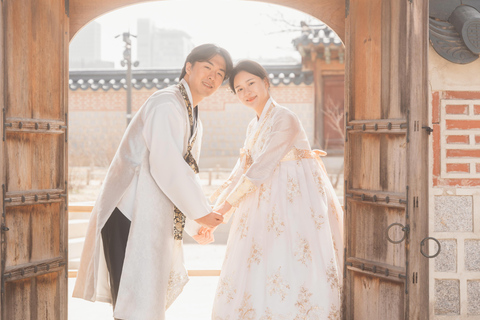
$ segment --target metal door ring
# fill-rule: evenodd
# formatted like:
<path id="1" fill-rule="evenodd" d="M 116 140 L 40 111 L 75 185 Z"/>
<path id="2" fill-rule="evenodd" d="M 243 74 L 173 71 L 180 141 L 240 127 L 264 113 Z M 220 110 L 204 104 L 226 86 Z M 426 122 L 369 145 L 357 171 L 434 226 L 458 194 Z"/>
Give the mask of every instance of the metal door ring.
<path id="1" fill-rule="evenodd" d="M 433 237 L 425 237 L 421 242 L 421 244 L 420 251 L 423 256 L 427 258 L 434 258 L 438 256 L 441 250 L 441 246 L 439 241 L 435 238 Z M 430 256 L 426 254 L 423 252 L 423 248 L 425 244 L 425 241 L 430 240 L 430 239 L 435 241 L 437 244 L 438 248 L 437 252 L 433 255 Z"/>
<path id="2" fill-rule="evenodd" d="M 392 243 L 396 244 L 400 243 L 405 239 L 406 235 L 406 230 L 404 226 L 402 224 L 398 223 L 393 223 L 387 227 L 386 234 L 387 240 Z M 392 240 L 389 236 L 389 230 L 394 226 L 398 226 L 402 227 L 402 230 L 404 233 L 403 237 L 400 240 L 396 241 Z"/>

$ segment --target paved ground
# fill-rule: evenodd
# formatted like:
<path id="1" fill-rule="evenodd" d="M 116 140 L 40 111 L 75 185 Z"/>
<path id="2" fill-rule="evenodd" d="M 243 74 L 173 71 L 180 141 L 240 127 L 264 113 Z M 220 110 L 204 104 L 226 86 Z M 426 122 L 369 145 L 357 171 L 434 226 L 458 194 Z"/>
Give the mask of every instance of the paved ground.
<path id="1" fill-rule="evenodd" d="M 218 277 L 190 277 L 190 281 L 187 284 L 183 292 L 167 311 L 166 320 L 206 320 L 210 319 L 211 311 L 215 293 Z M 220 269 L 225 251 L 225 245 L 209 245 L 205 246 L 195 245 L 185 245 L 185 257 L 187 269 Z M 112 309 L 110 304 L 102 303 L 93 303 L 80 299 L 72 298 L 72 293 L 76 278 L 69 278 L 69 320 L 101 320 L 112 319 Z"/>

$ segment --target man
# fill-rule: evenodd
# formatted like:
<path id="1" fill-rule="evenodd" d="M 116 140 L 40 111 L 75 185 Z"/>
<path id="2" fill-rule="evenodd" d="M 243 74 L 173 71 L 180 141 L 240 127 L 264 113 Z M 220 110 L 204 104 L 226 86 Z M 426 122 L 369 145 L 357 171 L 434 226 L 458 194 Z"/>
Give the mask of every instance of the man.
<path id="1" fill-rule="evenodd" d="M 196 162 L 199 156 L 202 130 L 201 125 L 197 120 L 198 109 L 197 104 L 204 98 L 214 93 L 228 76 L 232 68 L 231 57 L 226 50 L 211 44 L 206 44 L 194 48 L 187 58 L 178 85 L 159 90 L 150 97 L 135 115 L 127 129 L 108 171 L 101 191 L 92 212 L 73 296 L 92 301 L 112 302 L 115 319 L 136 320 L 165 319 L 165 311 L 182 290 L 188 279 L 183 263 L 182 240 L 183 228 L 200 243 L 212 242 L 210 234 L 199 233 L 200 226 L 213 227 L 223 222 L 223 217 L 212 210 L 201 189 Z"/>

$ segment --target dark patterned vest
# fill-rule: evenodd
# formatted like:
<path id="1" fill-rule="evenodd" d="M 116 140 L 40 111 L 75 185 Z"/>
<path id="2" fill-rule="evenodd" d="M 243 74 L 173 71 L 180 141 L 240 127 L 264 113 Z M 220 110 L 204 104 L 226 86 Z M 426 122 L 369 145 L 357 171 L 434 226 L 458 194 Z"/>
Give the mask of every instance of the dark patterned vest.
<path id="1" fill-rule="evenodd" d="M 188 97 L 185 87 L 180 83 L 178 87 L 183 98 L 187 109 L 191 133 L 188 144 L 186 153 L 183 158 L 196 174 L 199 172 L 197 164 L 191 152 L 197 136 L 197 132 L 196 127 L 194 121 L 194 117 L 191 103 Z M 174 205 L 174 240 L 183 240 L 183 232 L 185 225 L 186 218 L 184 214 Z"/>

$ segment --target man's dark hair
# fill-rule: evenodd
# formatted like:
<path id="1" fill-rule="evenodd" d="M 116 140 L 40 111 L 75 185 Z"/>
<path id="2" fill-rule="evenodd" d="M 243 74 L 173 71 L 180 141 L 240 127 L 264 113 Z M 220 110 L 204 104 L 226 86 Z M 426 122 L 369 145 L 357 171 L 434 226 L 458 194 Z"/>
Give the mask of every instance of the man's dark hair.
<path id="1" fill-rule="evenodd" d="M 239 62 L 236 65 L 233 69 L 230 76 L 229 81 L 229 85 L 232 91 L 236 94 L 236 92 L 234 88 L 234 79 L 236 75 L 242 71 L 245 71 L 256 76 L 260 77 L 262 80 L 267 79 L 267 80 L 270 85 L 270 80 L 267 71 L 258 63 L 254 61 L 250 60 L 243 60 Z"/>
<path id="2" fill-rule="evenodd" d="M 195 62 L 204 62 L 209 60 L 218 54 L 218 55 L 222 56 L 225 61 L 226 67 L 224 80 L 228 79 L 233 68 L 233 65 L 231 57 L 227 50 L 224 49 L 213 44 L 205 44 L 197 46 L 193 49 L 187 57 L 181 72 L 179 80 L 183 79 L 186 74 L 186 65 L 189 61 L 193 66 Z"/>

